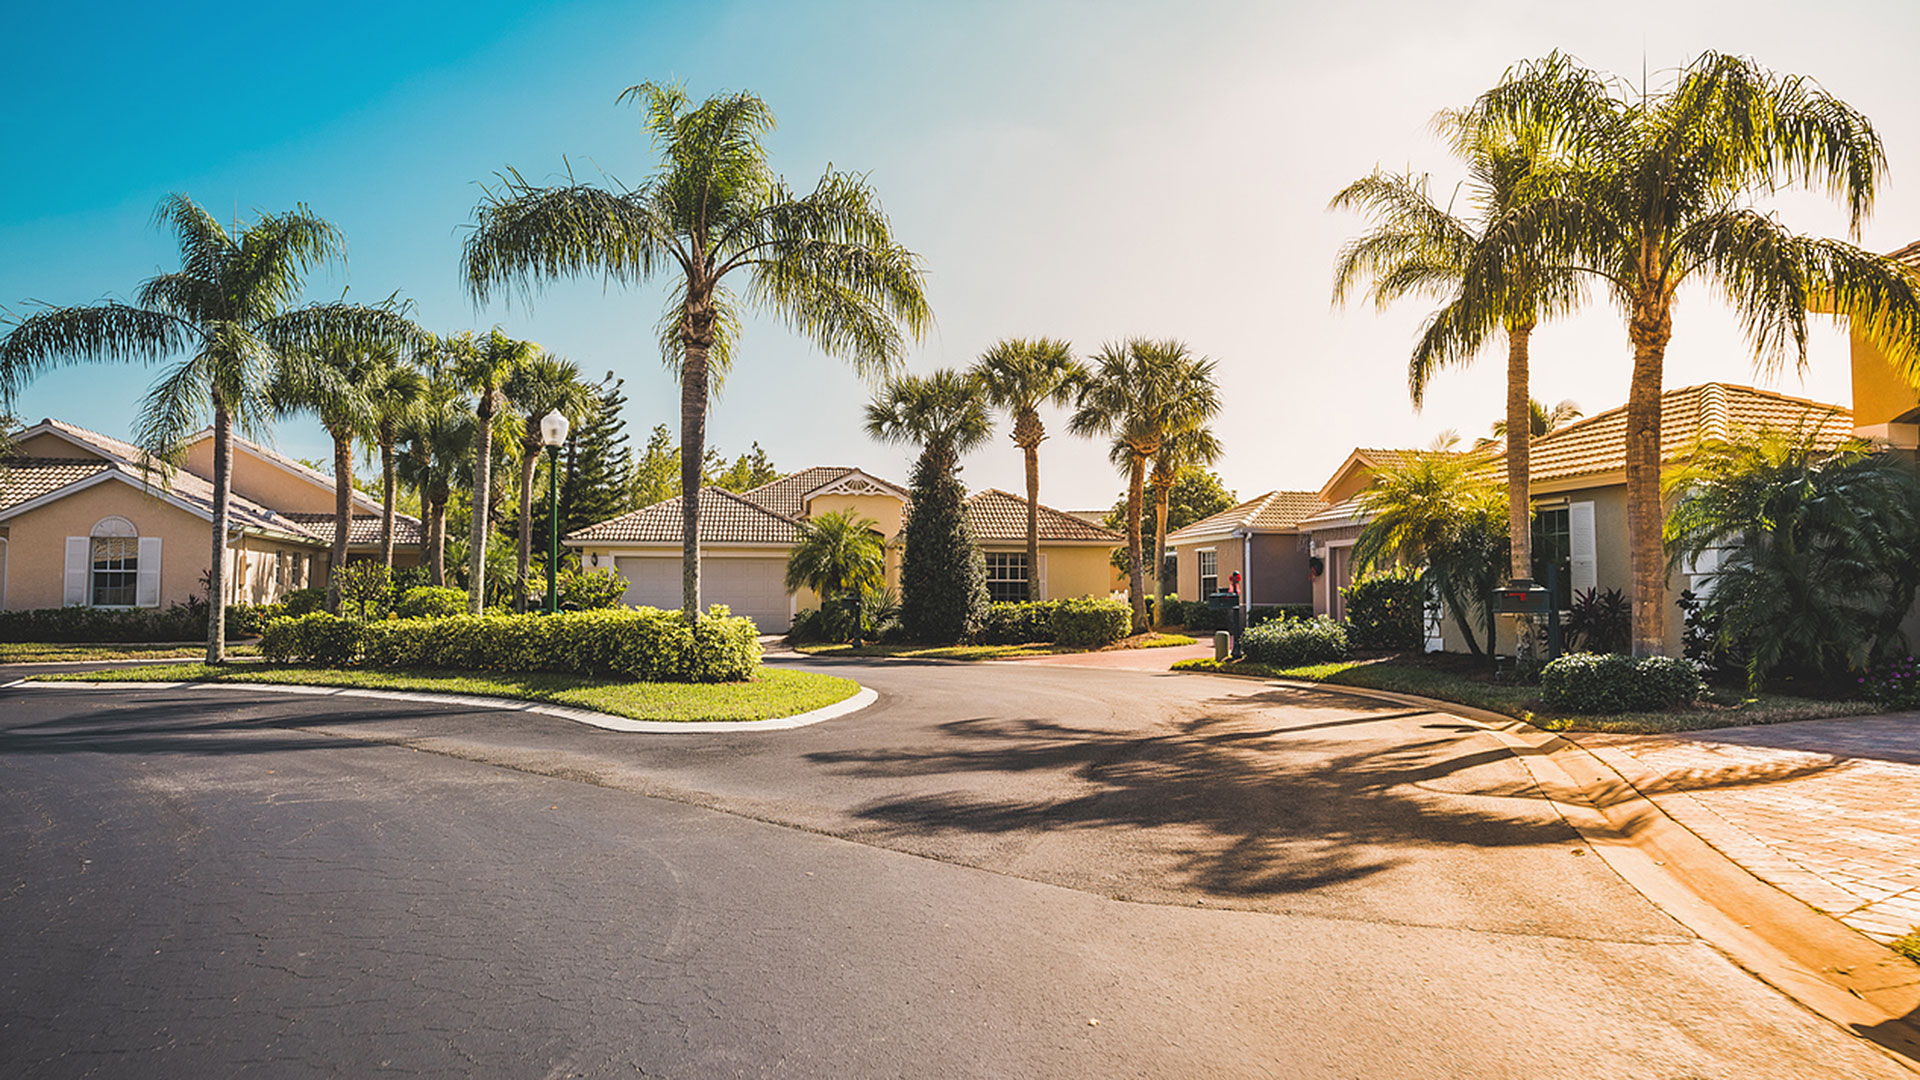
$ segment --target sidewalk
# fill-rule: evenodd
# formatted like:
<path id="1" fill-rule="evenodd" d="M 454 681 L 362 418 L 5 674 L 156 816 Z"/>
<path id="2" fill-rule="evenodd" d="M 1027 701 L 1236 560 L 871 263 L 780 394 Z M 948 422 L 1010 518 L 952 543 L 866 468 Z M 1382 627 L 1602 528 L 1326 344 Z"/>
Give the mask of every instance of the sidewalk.
<path id="1" fill-rule="evenodd" d="M 1883 944 L 1920 928 L 1920 714 L 1895 714 L 1655 736 L 1579 735 L 1577 741 L 1634 783 L 1664 811 L 1753 874 Z"/>

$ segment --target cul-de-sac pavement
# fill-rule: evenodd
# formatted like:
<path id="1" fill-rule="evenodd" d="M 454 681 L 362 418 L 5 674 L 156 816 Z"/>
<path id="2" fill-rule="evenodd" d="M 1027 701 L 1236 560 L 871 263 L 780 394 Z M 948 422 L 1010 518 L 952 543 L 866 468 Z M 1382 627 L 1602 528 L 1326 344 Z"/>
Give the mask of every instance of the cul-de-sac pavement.
<path id="1" fill-rule="evenodd" d="M 822 662 L 879 692 L 870 708 L 797 730 L 635 736 L 533 714 L 365 698 L 310 698 L 257 690 L 0 690 L 0 840 L 9 856 L 0 903 L 0 1038 L 13 1076 L 1336 1077 L 1887 1077 L 1911 1075 L 1893 1055 L 1810 1011 L 1740 967 L 1622 879 L 1543 794 L 1525 765 L 1486 725 L 1446 713 L 1248 680 L 1035 663 Z"/>

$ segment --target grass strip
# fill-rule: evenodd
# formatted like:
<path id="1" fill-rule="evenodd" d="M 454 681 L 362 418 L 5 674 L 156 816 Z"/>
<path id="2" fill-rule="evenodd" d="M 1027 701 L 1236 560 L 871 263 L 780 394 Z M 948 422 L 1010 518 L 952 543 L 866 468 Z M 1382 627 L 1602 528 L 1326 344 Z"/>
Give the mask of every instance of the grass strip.
<path id="1" fill-rule="evenodd" d="M 261 683 L 461 694 L 525 700 L 592 710 L 637 720 L 680 722 L 709 721 L 748 721 L 788 717 L 843 701 L 860 690 L 856 681 L 820 673 L 763 667 L 753 681 L 711 684 L 631 682 L 549 673 L 510 674 L 436 671 L 381 671 L 315 668 L 289 665 L 247 665 L 243 667 L 210 667 L 200 663 L 33 676 L 37 680 L 91 682 L 166 682 Z"/>
<path id="2" fill-rule="evenodd" d="M 1511 716 L 1547 730 L 1623 734 L 1657 734 L 1871 714 L 1884 710 L 1872 702 L 1819 700 L 1770 693 L 1749 697 L 1711 691 L 1705 701 L 1691 708 L 1609 715 L 1564 714 L 1542 709 L 1537 686 L 1491 684 L 1429 667 L 1383 661 L 1350 661 L 1283 669 L 1251 662 L 1201 659 L 1178 662 L 1174 669 L 1281 678 L 1428 697 Z"/>
<path id="3" fill-rule="evenodd" d="M 123 643 L 72 644 L 71 643 L 0 643 L 0 664 L 82 662 L 139 659 L 194 659 L 205 657 L 205 644 L 183 643 L 159 644 Z M 250 644 L 228 644 L 227 655 L 234 657 L 258 657 L 258 646 Z"/>
<path id="4" fill-rule="evenodd" d="M 845 643 L 810 643 L 793 646 L 797 651 L 812 656 L 935 659 L 971 661 L 1007 659 L 1036 656 L 1070 654 L 1127 649 L 1172 647 L 1195 644 L 1195 639 L 1179 634 L 1142 634 L 1099 648 L 1060 646 L 1044 643 L 993 645 L 951 645 L 933 646 L 910 644 L 867 644 L 857 648 Z"/>

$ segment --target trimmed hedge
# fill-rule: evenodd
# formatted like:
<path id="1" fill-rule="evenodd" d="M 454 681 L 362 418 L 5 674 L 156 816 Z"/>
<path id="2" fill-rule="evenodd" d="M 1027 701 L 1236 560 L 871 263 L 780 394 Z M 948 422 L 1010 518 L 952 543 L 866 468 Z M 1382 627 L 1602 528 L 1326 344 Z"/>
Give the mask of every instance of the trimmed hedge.
<path id="1" fill-rule="evenodd" d="M 1424 587 L 1418 578 L 1408 574 L 1393 574 L 1374 577 L 1355 583 L 1344 590 L 1346 612 L 1351 642 L 1357 648 L 1385 650 L 1419 649 L 1424 643 Z"/>
<path id="2" fill-rule="evenodd" d="M 1050 621 L 1053 642 L 1057 645 L 1078 647 L 1103 646 L 1127 637 L 1131 629 L 1131 610 L 1128 604 L 1110 599 L 1083 598 L 1049 602 L 1053 605 Z"/>
<path id="3" fill-rule="evenodd" d="M 456 616 L 467 614 L 468 596 L 465 590 L 448 587 L 420 586 L 406 589 L 395 608 L 395 612 L 401 619 L 409 619 Z"/>
<path id="4" fill-rule="evenodd" d="M 1059 602 L 1054 601 L 1036 601 L 1032 602 L 1003 602 L 990 604 L 978 638 L 985 644 L 1022 644 L 1052 641 L 1054 635 L 1052 621 Z"/>
<path id="5" fill-rule="evenodd" d="M 398 619 L 360 623 L 321 613 L 275 620 L 262 636 L 261 649 L 266 660 L 336 667 L 356 664 L 379 669 L 436 669 L 505 672 L 543 672 L 622 677 L 638 681 L 725 682 L 752 678 L 762 654 L 753 622 L 732 616 L 722 605 L 690 625 L 678 613 L 649 608 L 565 612 L 552 616 L 521 614 Z"/>
<path id="6" fill-rule="evenodd" d="M 1277 667 L 1293 667 L 1344 660 L 1349 656 L 1350 646 L 1347 629 L 1327 616 L 1313 618 L 1270 620 L 1246 631 L 1242 638 L 1242 646 L 1247 659 Z"/>
<path id="7" fill-rule="evenodd" d="M 1691 660 L 1669 657 L 1634 658 L 1618 654 L 1570 653 L 1548 663 L 1541 672 L 1541 698 L 1546 706 L 1582 714 L 1605 715 L 1638 711 L 1651 711 L 1692 704 L 1705 689 L 1697 665 Z"/>
<path id="8" fill-rule="evenodd" d="M 79 606 L 0 612 L 0 643 L 140 643 L 204 641 L 207 637 L 209 612 L 205 604 L 197 602 L 164 608 L 104 609 Z M 228 639 L 249 636 L 258 630 L 242 605 L 228 605 L 225 628 Z"/>
<path id="9" fill-rule="evenodd" d="M 1231 610 L 1216 610 L 1201 600 L 1184 603 L 1184 615 L 1180 621 L 1189 632 L 1197 631 L 1209 633 L 1216 630 L 1231 629 Z M 1307 619 L 1313 616 L 1312 604 L 1294 604 L 1290 605 L 1253 605 L 1248 612 L 1248 628 L 1277 619 Z M 1169 615 L 1173 608 L 1170 600 Z"/>

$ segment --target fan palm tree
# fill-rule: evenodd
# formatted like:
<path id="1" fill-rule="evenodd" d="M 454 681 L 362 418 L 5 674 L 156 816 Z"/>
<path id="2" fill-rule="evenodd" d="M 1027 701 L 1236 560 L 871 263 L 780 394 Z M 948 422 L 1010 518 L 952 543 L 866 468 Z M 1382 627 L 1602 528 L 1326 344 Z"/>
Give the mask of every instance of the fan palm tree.
<path id="1" fill-rule="evenodd" d="M 1024 451 L 1026 484 L 1026 537 L 1029 600 L 1040 598 L 1038 545 L 1039 445 L 1048 436 L 1038 410 L 1042 403 L 1065 407 L 1072 399 L 1074 388 L 1086 372 L 1072 356 L 1068 342 L 1047 338 L 1033 339 L 1003 339 L 983 354 L 971 368 L 990 405 L 1008 411 L 1013 421 L 1011 439 Z"/>
<path id="2" fill-rule="evenodd" d="M 1333 199 L 1332 207 L 1365 210 L 1376 223 L 1372 231 L 1342 248 L 1335 273 L 1335 302 L 1343 301 L 1364 279 L 1372 282 L 1369 293 L 1379 307 L 1412 293 L 1438 295 L 1445 304 L 1429 317 L 1409 359 L 1408 380 L 1414 405 L 1421 406 L 1429 380 L 1439 369 L 1468 364 L 1492 336 L 1504 330 L 1507 339 L 1506 448 L 1507 506 L 1511 578 L 1531 578 L 1529 448 L 1531 335 L 1541 320 L 1569 312 L 1584 297 L 1579 277 L 1548 257 L 1532 232 L 1514 227 L 1538 212 L 1536 202 L 1555 194 L 1564 183 L 1563 170 L 1550 154 L 1551 143 L 1539 129 L 1512 129 L 1478 122 L 1471 112 L 1442 112 L 1436 122 L 1466 166 L 1471 217 L 1461 217 L 1432 202 L 1426 177 L 1378 172 L 1348 186 Z"/>
<path id="3" fill-rule="evenodd" d="M 406 445 L 396 462 L 398 473 L 418 495 L 426 528 L 426 552 L 430 583 L 437 587 L 445 586 L 446 518 L 455 476 L 470 450 L 474 437 L 475 417 L 451 381 L 441 374 L 430 379 L 418 403 L 400 422 L 398 430 Z"/>
<path id="4" fill-rule="evenodd" d="M 1351 552 L 1357 572 L 1383 571 L 1401 567 L 1418 570 L 1454 618 L 1472 655 L 1482 655 L 1473 628 L 1474 614 L 1488 614 L 1490 594 L 1497 585 L 1507 526 L 1500 490 L 1484 475 L 1485 457 L 1452 451 L 1453 438 L 1444 436 L 1427 451 L 1374 469 L 1371 484 L 1359 496 L 1360 507 L 1369 520 Z M 1488 643 L 1492 647 L 1492 627 L 1488 627 Z"/>
<path id="5" fill-rule="evenodd" d="M 472 515 L 468 573 L 469 613 L 479 615 L 486 606 L 485 577 L 487 546 L 491 531 L 493 448 L 496 420 L 514 404 L 505 391 L 511 379 L 541 353 L 536 343 L 512 339 L 496 327 L 484 336 L 465 332 L 448 340 L 448 376 L 463 390 L 475 395 L 472 484 Z"/>
<path id="6" fill-rule="evenodd" d="M 770 169 L 762 140 L 775 121 L 765 102 L 749 92 L 721 94 L 693 107 L 681 87 L 642 83 L 619 95 L 638 104 L 662 166 L 640 187 L 615 191 L 571 182 L 559 187 L 536 188 L 512 172 L 486 192 L 463 248 L 463 271 L 470 293 L 481 303 L 503 288 L 529 295 L 536 282 L 597 276 L 636 285 L 664 272 L 679 279 L 657 331 L 663 356 L 681 379 L 681 486 L 683 517 L 683 609 L 690 620 L 700 611 L 698 500 L 710 395 L 730 369 L 743 314 L 751 309 L 778 316 L 828 354 L 847 359 L 862 376 L 885 375 L 901 361 L 905 328 L 916 340 L 931 321 L 919 258 L 896 241 L 874 193 L 861 176 L 829 171 L 808 194 L 797 195 Z"/>
<path id="7" fill-rule="evenodd" d="M 1535 399 L 1530 398 L 1528 404 L 1528 430 L 1531 439 L 1538 439 L 1584 416 L 1583 412 L 1577 404 L 1570 400 L 1564 400 L 1550 407 Z M 1494 440 L 1505 439 L 1509 428 L 1507 419 L 1495 421 L 1491 428 L 1491 434 Z"/>
<path id="8" fill-rule="evenodd" d="M 396 352 L 379 352 L 382 363 L 372 379 L 373 421 L 371 438 L 378 450 L 382 480 L 381 563 L 390 573 L 393 569 L 395 544 L 394 533 L 397 487 L 396 448 L 402 432 L 426 395 L 428 380 L 413 362 Z"/>
<path id="9" fill-rule="evenodd" d="M 1157 620 L 1164 621 L 1169 588 L 1166 571 L 1168 522 L 1172 490 L 1182 471 L 1191 468 L 1200 468 L 1212 464 L 1222 453 L 1222 446 L 1210 428 L 1202 426 L 1182 430 L 1167 437 L 1153 458 L 1147 484 L 1153 495 L 1155 511 L 1155 548 L 1153 564 L 1156 590 L 1153 612 Z"/>
<path id="10" fill-rule="evenodd" d="M 1749 202 L 1791 184 L 1827 190 L 1845 205 L 1856 238 L 1886 163 L 1881 141 L 1865 116 L 1805 78 L 1776 75 L 1747 58 L 1705 53 L 1682 71 L 1670 91 L 1621 97 L 1610 82 L 1557 54 L 1517 68 L 1471 107 L 1474 127 L 1539 134 L 1572 158 L 1571 181 L 1515 229 L 1609 288 L 1624 311 L 1634 356 L 1626 419 L 1626 472 L 1634 654 L 1651 655 L 1664 651 L 1666 567 L 1662 545 L 1661 415 L 1664 363 L 1677 291 L 1690 281 L 1713 285 L 1733 304 L 1763 372 L 1805 363 L 1809 305 L 1849 317 L 1908 378 L 1920 381 L 1920 284 L 1892 261 L 1840 241 L 1801 235 Z"/>
<path id="11" fill-rule="evenodd" d="M 1093 368 L 1078 385 L 1070 429 L 1077 434 L 1112 436 L 1109 459 L 1129 477 L 1128 497 L 1129 591 L 1134 633 L 1147 630 L 1143 566 L 1142 515 L 1146 469 L 1168 439 L 1202 427 L 1221 409 L 1212 360 L 1194 357 L 1187 346 L 1180 341 L 1133 338 L 1118 344 L 1108 343 L 1094 359 Z"/>
<path id="12" fill-rule="evenodd" d="M 578 366 L 564 359 L 543 353 L 530 360 L 510 376 L 505 387 L 506 396 L 523 420 L 519 437 L 520 460 L 517 569 L 515 600 L 516 610 L 528 610 L 527 581 L 531 566 L 533 519 L 533 493 L 536 469 L 544 444 L 541 432 L 541 421 L 550 413 L 558 411 L 576 428 L 600 404 L 596 388 L 584 382 Z"/>
<path id="13" fill-rule="evenodd" d="M 41 310 L 19 321 L 0 341 L 0 404 L 10 403 L 21 384 L 40 372 L 58 365 L 96 361 L 158 361 L 187 353 L 149 389 L 134 430 L 149 465 L 177 463 L 187 437 L 211 419 L 213 434 L 213 496 L 209 582 L 208 663 L 223 663 L 233 428 L 263 438 L 275 412 L 269 390 L 288 356 L 309 351 L 328 340 L 371 342 L 405 333 L 405 319 L 394 311 L 341 303 L 297 305 L 308 270 L 337 256 L 345 243 L 339 230 L 305 209 L 259 216 L 248 226 L 227 228 L 183 193 L 163 198 L 154 216 L 176 235 L 182 269 L 151 278 L 140 286 L 133 306 L 116 302 Z"/>
<path id="14" fill-rule="evenodd" d="M 984 389 L 974 376 L 950 369 L 940 369 L 926 376 L 899 376 L 889 379 L 866 408 L 865 429 L 870 436 L 882 442 L 920 447 L 920 459 L 942 474 L 955 474 L 962 456 L 984 444 L 992 434 L 992 422 Z"/>

